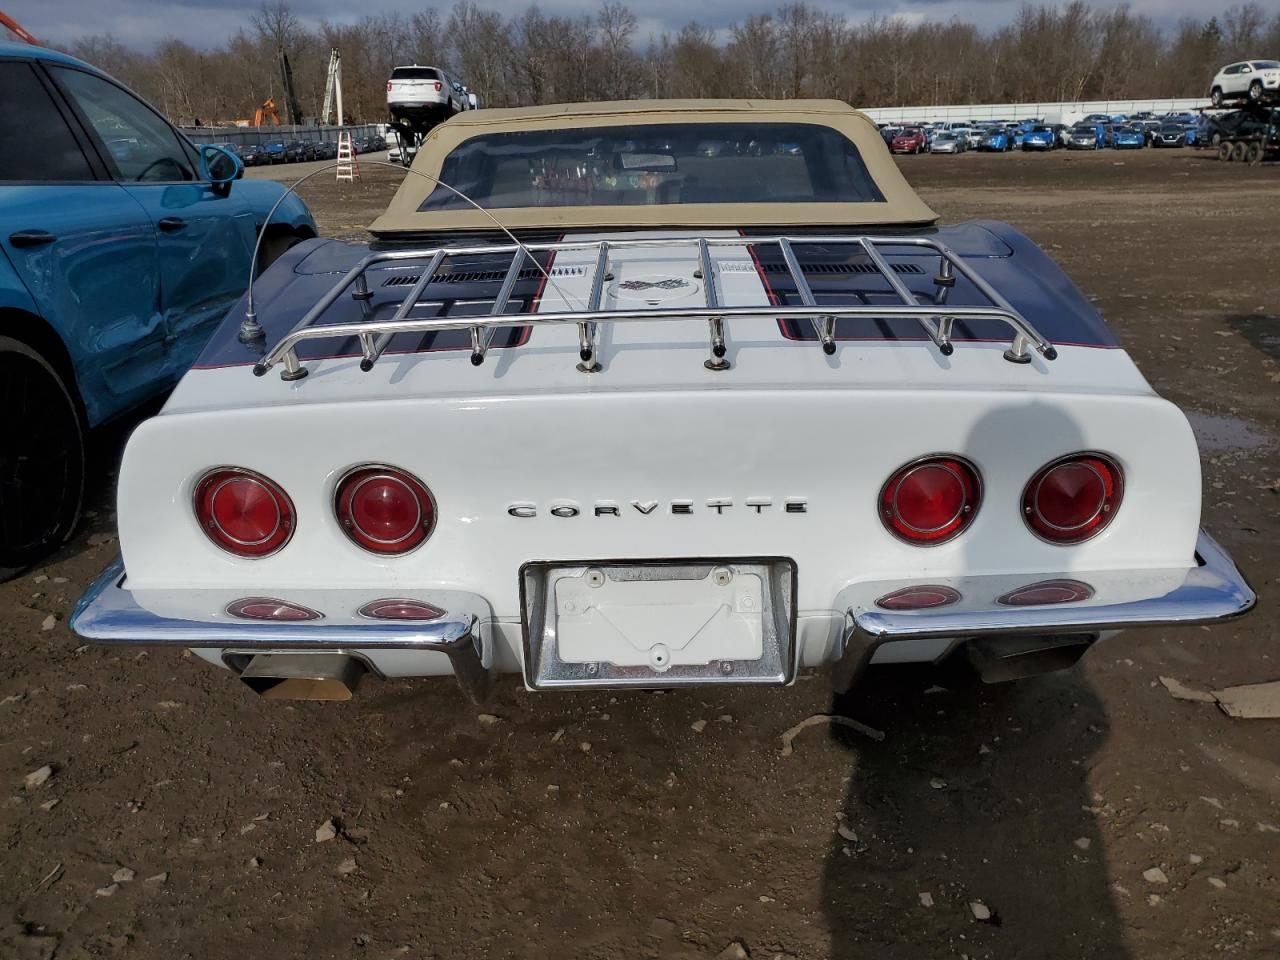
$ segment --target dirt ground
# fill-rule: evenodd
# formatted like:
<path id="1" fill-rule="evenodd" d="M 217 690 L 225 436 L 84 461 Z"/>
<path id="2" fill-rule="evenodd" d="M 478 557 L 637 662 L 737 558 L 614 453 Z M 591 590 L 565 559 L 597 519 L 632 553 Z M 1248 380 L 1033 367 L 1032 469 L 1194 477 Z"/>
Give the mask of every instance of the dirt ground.
<path id="1" fill-rule="evenodd" d="M 1070 672 L 991 688 L 926 671 L 874 668 L 854 692 L 833 702 L 825 674 L 805 675 L 792 689 L 530 695 L 508 678 L 480 716 L 450 682 L 368 682 L 349 705 L 270 704 L 190 656 L 81 646 L 65 627 L 75 599 L 113 555 L 112 470 L 128 424 L 99 438 L 90 517 L 72 545 L 0 592 L 0 958 L 502 958 L 1087 958 L 1280 957 L 1280 722 L 1231 720 L 1211 704 L 1173 700 L 1157 676 L 1218 686 L 1280 678 L 1277 608 L 1280 593 L 1280 166 L 1221 165 L 1198 151 L 901 158 L 902 169 L 944 219 L 1008 219 L 1046 247 L 1102 309 L 1156 389 L 1188 410 L 1202 439 L 1206 525 L 1235 555 L 1261 595 L 1257 614 L 1217 628 L 1127 633 L 1098 645 Z M 326 232 L 350 234 L 382 208 L 395 175 L 367 170 L 362 184 L 303 187 Z M 835 710 L 885 732 L 884 742 L 810 728 L 784 758 L 779 735 L 804 717 Z M 23 777 L 48 763 L 53 777 L 29 791 Z M 316 830 L 332 819 L 337 836 L 318 843 Z"/>

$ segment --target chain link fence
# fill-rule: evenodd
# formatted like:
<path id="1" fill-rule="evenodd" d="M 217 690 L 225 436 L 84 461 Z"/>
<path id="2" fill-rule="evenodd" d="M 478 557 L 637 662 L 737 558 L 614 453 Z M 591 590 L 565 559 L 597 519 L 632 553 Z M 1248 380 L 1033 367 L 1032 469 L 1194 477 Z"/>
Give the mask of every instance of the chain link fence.
<path id="1" fill-rule="evenodd" d="M 359 125 L 279 125 L 255 127 L 181 127 L 183 133 L 196 144 L 230 144 L 234 147 L 259 146 L 267 143 L 298 140 L 307 141 L 337 141 L 339 133 L 350 133 L 355 140 L 376 135 L 386 137 L 388 132 L 387 124 L 363 124 Z"/>

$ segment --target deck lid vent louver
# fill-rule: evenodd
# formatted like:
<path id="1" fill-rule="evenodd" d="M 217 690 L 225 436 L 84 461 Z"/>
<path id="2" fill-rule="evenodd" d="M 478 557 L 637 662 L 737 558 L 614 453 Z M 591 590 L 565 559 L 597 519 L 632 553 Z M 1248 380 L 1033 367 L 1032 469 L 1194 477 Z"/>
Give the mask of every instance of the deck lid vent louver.
<path id="1" fill-rule="evenodd" d="M 441 273 L 431 278 L 430 283 L 482 283 L 503 281 L 506 271 L 460 271 Z M 570 266 L 552 267 L 548 272 L 552 278 L 585 277 L 587 267 L 580 266 Z M 398 274 L 383 280 L 382 287 L 412 286 L 420 279 L 420 274 Z M 542 278 L 542 271 L 536 268 L 521 269 L 518 280 L 532 280 Z"/>
<path id="2" fill-rule="evenodd" d="M 847 275 L 858 274 L 868 275 L 878 273 L 877 267 L 869 262 L 836 263 L 804 262 L 799 265 L 805 274 Z M 911 263 L 894 263 L 890 265 L 896 274 L 919 275 L 925 272 L 919 265 Z M 782 262 L 763 262 L 760 268 L 766 272 L 779 274 L 788 272 L 788 266 Z"/>

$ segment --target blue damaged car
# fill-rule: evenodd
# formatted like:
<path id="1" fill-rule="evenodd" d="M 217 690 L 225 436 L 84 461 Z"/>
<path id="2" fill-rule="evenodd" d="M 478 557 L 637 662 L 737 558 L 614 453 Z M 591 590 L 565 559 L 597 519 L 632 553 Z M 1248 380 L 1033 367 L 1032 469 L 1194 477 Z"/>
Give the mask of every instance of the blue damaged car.
<path id="1" fill-rule="evenodd" d="M 1012 149 L 1011 134 L 1007 128 L 1001 127 L 996 127 L 989 130 L 977 149 L 986 152 L 1006 152 Z"/>
<path id="2" fill-rule="evenodd" d="M 1146 143 L 1145 133 L 1139 128 L 1132 126 L 1117 126 L 1112 129 L 1111 146 L 1115 149 L 1142 149 Z"/>
<path id="3" fill-rule="evenodd" d="M 1021 144 L 1022 151 L 1040 150 L 1044 151 L 1053 150 L 1057 145 L 1057 135 L 1053 127 L 1045 125 L 1036 125 L 1025 132 Z"/>
<path id="4" fill-rule="evenodd" d="M 169 389 L 185 371 L 246 286 L 259 233 L 263 233 L 259 270 L 294 244 L 317 234 L 314 220 L 301 200 L 289 195 L 267 225 L 268 214 L 285 189 L 272 181 L 240 181 L 244 168 L 235 154 L 214 146 L 196 147 L 147 103 L 102 72 L 73 58 L 31 45 L 0 43 L 0 216 L 0 526 L 0 579 L 13 575 L 62 543 L 76 526 L 84 485 L 86 432 Z"/>

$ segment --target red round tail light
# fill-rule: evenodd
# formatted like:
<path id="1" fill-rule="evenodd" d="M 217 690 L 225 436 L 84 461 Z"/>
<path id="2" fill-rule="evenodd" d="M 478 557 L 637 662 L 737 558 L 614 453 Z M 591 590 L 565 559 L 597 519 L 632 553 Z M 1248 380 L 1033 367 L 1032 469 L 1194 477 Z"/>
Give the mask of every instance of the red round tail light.
<path id="1" fill-rule="evenodd" d="M 1121 501 L 1123 490 L 1123 474 L 1118 464 L 1107 456 L 1095 453 L 1079 453 L 1062 458 L 1043 467 L 1029 482 L 1023 494 L 1023 516 L 1031 530 L 1038 536 L 1052 543 L 1073 544 L 1089 539 L 1101 531 L 1113 518 Z"/>
<path id="2" fill-rule="evenodd" d="M 435 505 L 428 488 L 411 474 L 393 467 L 371 465 L 353 469 L 341 479 L 336 490 L 335 509 L 340 525 L 353 542 L 371 552 L 387 555 L 403 554 L 415 549 L 430 536 L 435 524 Z"/>
<path id="3" fill-rule="evenodd" d="M 936 545 L 958 536 L 974 519 L 981 501 L 981 483 L 976 469 L 964 459 L 952 456 L 936 456 L 913 462 L 899 469 L 882 488 L 880 496 L 880 515 L 887 528 L 900 539 L 916 545 Z"/>
<path id="4" fill-rule="evenodd" d="M 294 532 L 295 518 L 293 504 L 281 487 L 265 476 L 238 467 L 220 467 L 206 473 L 197 483 L 193 498 L 194 510 L 201 528 L 214 544 L 231 553 L 248 558 L 261 558 L 276 552 L 288 542 Z"/>

